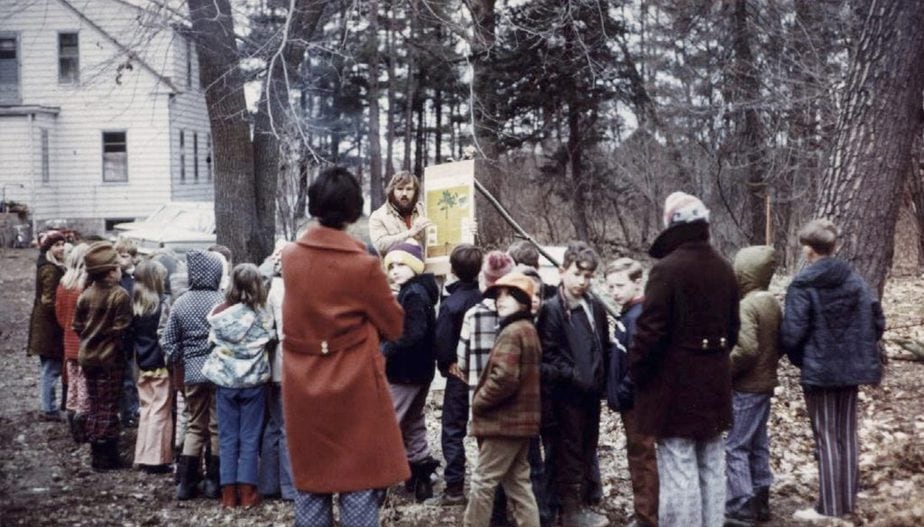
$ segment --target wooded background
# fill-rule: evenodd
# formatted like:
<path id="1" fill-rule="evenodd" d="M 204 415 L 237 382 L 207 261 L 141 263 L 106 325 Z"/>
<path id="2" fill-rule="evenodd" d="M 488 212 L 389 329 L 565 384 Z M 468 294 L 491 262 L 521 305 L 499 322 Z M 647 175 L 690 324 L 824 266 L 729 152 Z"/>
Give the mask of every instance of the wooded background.
<path id="1" fill-rule="evenodd" d="M 488 162 L 481 180 L 543 244 L 585 239 L 606 255 L 642 254 L 659 231 L 662 201 L 671 191 L 682 190 L 700 196 L 711 210 L 714 242 L 726 255 L 745 245 L 769 242 L 778 247 L 790 269 L 800 257 L 795 232 L 811 217 L 828 216 L 842 228 L 844 243 L 841 251 L 880 293 L 893 259 L 896 220 L 904 207 L 917 234 L 907 238 L 920 246 L 924 214 L 922 142 L 924 71 L 924 2 L 893 0 L 403 0 L 190 0 L 186 34 L 197 44 L 213 133 L 218 238 L 247 260 L 257 260 L 269 253 L 277 230 L 290 237 L 305 215 L 306 186 L 325 165 L 344 164 L 362 178 L 374 208 L 383 203 L 383 185 L 397 169 L 423 174 L 423 167 L 471 154 Z M 504 246 L 513 234 L 483 203 L 479 213 L 479 241 L 488 246 Z M 247 110 L 244 86 L 260 87 L 256 111 Z M 152 1 L 151 12 L 164 10 Z"/>

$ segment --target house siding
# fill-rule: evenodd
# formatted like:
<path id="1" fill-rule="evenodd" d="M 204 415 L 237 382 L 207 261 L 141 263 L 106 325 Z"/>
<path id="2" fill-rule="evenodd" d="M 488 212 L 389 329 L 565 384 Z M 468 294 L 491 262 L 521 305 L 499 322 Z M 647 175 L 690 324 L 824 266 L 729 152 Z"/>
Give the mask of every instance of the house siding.
<path id="1" fill-rule="evenodd" d="M 116 2 L 89 0 L 69 4 L 56 0 L 35 0 L 26 7 L 0 6 L 0 30 L 19 34 L 21 106 L 55 107 L 57 114 L 37 114 L 31 123 L 28 116 L 0 116 L 0 138 L 13 138 L 0 149 L 0 183 L 7 185 L 7 198 L 28 203 L 38 223 L 51 218 L 64 218 L 78 222 L 91 232 L 100 231 L 106 218 L 138 218 L 146 216 L 160 204 L 171 199 L 212 199 L 212 185 L 206 180 L 187 193 L 174 192 L 175 165 L 174 130 L 181 126 L 199 130 L 202 136 L 208 131 L 207 112 L 201 90 L 191 93 L 176 93 L 176 42 L 183 42 L 171 29 L 149 32 L 137 9 Z M 103 131 L 126 131 L 128 178 L 127 182 L 103 182 Z M 75 85 L 58 84 L 58 33 L 78 32 L 80 79 Z M 41 128 L 48 129 L 50 179 L 42 184 Z M 137 59 L 129 59 L 119 44 L 137 49 L 147 66 Z M 77 6 L 90 23 L 67 6 Z"/>

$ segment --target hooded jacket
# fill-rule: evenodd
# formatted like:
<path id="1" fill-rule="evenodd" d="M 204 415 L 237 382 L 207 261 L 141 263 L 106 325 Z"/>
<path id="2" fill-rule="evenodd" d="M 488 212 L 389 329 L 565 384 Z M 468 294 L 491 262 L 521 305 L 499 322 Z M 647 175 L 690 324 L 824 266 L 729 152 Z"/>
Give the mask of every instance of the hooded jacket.
<path id="1" fill-rule="evenodd" d="M 686 438 L 696 440 L 710 440 L 731 426 L 731 382 L 729 352 L 735 346 L 739 328 L 739 293 L 732 266 L 709 244 L 709 225 L 703 221 L 674 225 L 662 232 L 652 245 L 649 254 L 660 259 L 651 269 L 645 291 L 643 307 L 629 351 L 630 374 L 636 385 L 635 404 L 641 433 L 661 438 Z"/>
<path id="2" fill-rule="evenodd" d="M 211 352 L 202 369 L 202 374 L 216 385 L 227 388 L 246 388 L 260 385 L 268 381 L 270 374 L 266 345 L 275 336 L 272 313 L 263 307 L 256 310 L 245 304 L 239 303 L 223 308 L 216 308 L 208 317 L 208 321 L 211 326 L 209 341 L 214 344 Z"/>
<path id="3" fill-rule="evenodd" d="M 382 343 L 382 350 L 386 360 L 386 375 L 390 383 L 423 385 L 431 382 L 435 373 L 435 307 L 439 293 L 439 288 L 432 274 L 427 273 L 415 276 L 402 285 L 397 297 L 398 302 L 404 310 L 404 330 L 399 340 Z"/>
<path id="4" fill-rule="evenodd" d="M 850 386 L 880 383 L 882 372 L 878 342 L 884 332 L 885 320 L 879 301 L 871 294 L 866 283 L 845 261 L 827 256 L 807 266 L 794 277 L 787 291 L 781 334 L 782 344 L 791 362 L 801 368 L 801 383 L 808 386 L 825 387 Z"/>
<path id="5" fill-rule="evenodd" d="M 779 301 L 767 290 L 776 268 L 775 251 L 772 246 L 751 246 L 739 251 L 733 264 L 741 295 L 740 308 L 741 323 L 737 344 L 730 354 L 733 389 L 739 392 L 754 393 L 770 393 L 778 384 L 777 369 L 780 353 L 778 338 L 782 312 Z"/>
<path id="6" fill-rule="evenodd" d="M 222 260 L 216 254 L 200 251 L 190 251 L 187 255 L 188 290 L 173 303 L 160 343 L 168 363 L 182 363 L 184 367 L 184 384 L 188 385 L 209 382 L 200 372 L 210 350 L 208 339 L 210 328 L 207 318 L 212 309 L 224 300 L 219 288 L 223 270 Z"/>
<path id="7" fill-rule="evenodd" d="M 28 344 L 27 349 L 29 355 L 36 355 L 42 357 L 62 360 L 64 352 L 62 327 L 58 323 L 55 310 L 57 288 L 65 270 L 47 259 L 46 252 L 42 252 L 39 256 L 36 263 L 36 287 L 34 303 L 30 319 Z"/>

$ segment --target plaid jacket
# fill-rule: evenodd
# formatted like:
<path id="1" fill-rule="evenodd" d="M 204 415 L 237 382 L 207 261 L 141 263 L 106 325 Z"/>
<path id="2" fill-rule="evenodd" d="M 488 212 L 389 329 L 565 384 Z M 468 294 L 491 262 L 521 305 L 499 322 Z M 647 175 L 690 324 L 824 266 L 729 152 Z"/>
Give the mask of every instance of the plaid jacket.
<path id="1" fill-rule="evenodd" d="M 503 328 L 498 335 L 485 372 L 479 383 L 472 401 L 472 435 L 476 437 L 516 437 L 527 438 L 535 436 L 539 432 L 540 420 L 540 378 L 541 346 L 538 335 L 528 312 L 520 312 L 505 319 Z"/>
<path id="2" fill-rule="evenodd" d="M 465 313 L 457 349 L 457 363 L 471 391 L 477 386 L 480 377 L 486 366 L 489 354 L 494 345 L 497 332 L 498 317 L 493 299 L 484 299 Z"/>

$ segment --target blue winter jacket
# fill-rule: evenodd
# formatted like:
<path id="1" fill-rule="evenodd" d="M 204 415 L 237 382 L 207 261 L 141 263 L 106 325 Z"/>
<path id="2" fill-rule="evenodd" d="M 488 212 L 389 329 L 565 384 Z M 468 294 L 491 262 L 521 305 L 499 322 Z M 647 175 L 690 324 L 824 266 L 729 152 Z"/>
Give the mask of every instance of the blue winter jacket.
<path id="1" fill-rule="evenodd" d="M 176 300 L 171 309 L 160 343 L 168 364 L 182 363 L 184 367 L 184 385 L 190 385 L 210 382 L 203 375 L 201 370 L 210 351 L 208 337 L 211 329 L 207 317 L 214 307 L 225 300 L 219 289 L 223 271 L 222 260 L 216 254 L 194 250 L 187 253 L 189 289 Z"/>
<path id="2" fill-rule="evenodd" d="M 413 277 L 401 287 L 397 299 L 405 313 L 403 335 L 396 341 L 382 342 L 382 351 L 386 359 L 386 375 L 389 382 L 397 384 L 427 385 L 433 380 L 435 373 L 436 359 L 434 351 L 436 318 L 435 305 L 439 297 L 439 288 L 432 274 L 427 273 Z"/>
<path id="3" fill-rule="evenodd" d="M 878 342 L 884 331 L 885 321 L 879 302 L 871 293 L 866 283 L 845 261 L 828 257 L 809 265 L 794 277 L 787 291 L 780 337 L 781 344 L 792 363 L 801 368 L 801 384 L 810 386 L 823 387 L 853 386 L 865 384 L 879 384 L 882 372 Z"/>
<path id="4" fill-rule="evenodd" d="M 467 311 L 482 300 L 483 296 L 476 282 L 469 282 L 457 281 L 446 288 L 451 294 L 441 302 L 438 316 L 436 320 L 435 340 L 437 365 L 443 375 L 447 376 L 448 367 L 457 362 L 457 349 L 464 317 Z"/>

